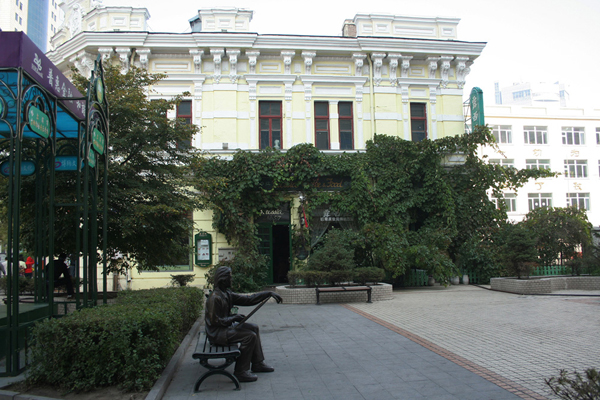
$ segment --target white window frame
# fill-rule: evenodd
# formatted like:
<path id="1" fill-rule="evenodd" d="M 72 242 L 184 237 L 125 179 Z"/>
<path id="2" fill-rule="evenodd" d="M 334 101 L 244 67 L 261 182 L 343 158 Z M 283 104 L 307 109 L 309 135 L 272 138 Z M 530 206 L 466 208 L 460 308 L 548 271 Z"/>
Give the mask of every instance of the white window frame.
<path id="1" fill-rule="evenodd" d="M 564 174 L 566 178 L 587 178 L 588 174 L 587 173 L 587 160 L 564 160 Z"/>
<path id="2" fill-rule="evenodd" d="M 502 158 L 504 159 L 490 159 L 489 162 L 490 164 L 494 164 L 499 165 L 505 167 L 515 167 L 514 159 L 506 159 Z"/>
<path id="3" fill-rule="evenodd" d="M 512 126 L 506 125 L 493 125 L 492 128 L 492 132 L 495 138 L 497 143 L 504 144 L 512 144 Z"/>
<path id="4" fill-rule="evenodd" d="M 542 207 L 552 207 L 552 193 L 528 193 L 528 199 L 529 211 L 533 211 L 535 209 Z"/>
<path id="5" fill-rule="evenodd" d="M 539 170 L 545 169 L 546 170 L 550 170 L 550 160 L 548 159 L 526 159 L 526 169 Z"/>
<path id="6" fill-rule="evenodd" d="M 590 209 L 590 193 L 581 193 L 575 192 L 577 193 L 566 193 L 567 206 L 575 206 L 580 209 L 583 209 L 589 211 Z"/>
<path id="7" fill-rule="evenodd" d="M 516 194 L 514 193 L 505 193 L 504 192 L 503 197 L 499 198 L 493 197 L 492 199 L 496 206 L 496 208 L 500 209 L 501 203 L 505 203 L 504 204 L 506 208 L 506 212 L 516 212 Z"/>
<path id="8" fill-rule="evenodd" d="M 585 145 L 585 127 L 562 127 L 561 132 L 562 130 L 562 141 L 563 145 Z"/>
<path id="9" fill-rule="evenodd" d="M 543 145 L 547 144 L 547 126 L 524 126 L 524 143 L 527 144 Z"/>

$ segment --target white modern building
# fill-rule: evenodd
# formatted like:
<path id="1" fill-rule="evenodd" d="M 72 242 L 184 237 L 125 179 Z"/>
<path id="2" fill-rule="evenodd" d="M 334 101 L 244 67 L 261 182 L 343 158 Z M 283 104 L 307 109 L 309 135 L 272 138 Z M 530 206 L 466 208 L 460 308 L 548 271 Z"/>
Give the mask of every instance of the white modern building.
<path id="1" fill-rule="evenodd" d="M 38 47 L 45 52 L 50 49 L 49 39 L 56 33 L 61 22 L 61 11 L 58 4 L 59 0 L 0 0 L 0 30 L 7 31 L 21 31 L 27 34 Z"/>
<path id="2" fill-rule="evenodd" d="M 597 228 L 600 224 L 600 109 L 503 105 L 485 107 L 485 122 L 491 127 L 498 142 L 499 150 L 485 149 L 483 153 L 491 162 L 510 167 L 536 169 L 544 168 L 560 173 L 558 177 L 539 179 L 528 183 L 517 192 L 505 191 L 503 201 L 507 203 L 509 220 L 520 221 L 532 209 L 545 206 L 564 207 L 573 205 L 587 210 L 588 219 Z"/>
<path id="3" fill-rule="evenodd" d="M 501 88 L 499 83 L 495 81 L 495 105 L 502 105 L 540 106 L 542 107 L 551 106 L 555 106 L 565 107 L 569 106 L 569 92 L 568 85 L 558 82 L 551 83 L 547 82 L 531 83 L 533 82 L 520 82 Z"/>

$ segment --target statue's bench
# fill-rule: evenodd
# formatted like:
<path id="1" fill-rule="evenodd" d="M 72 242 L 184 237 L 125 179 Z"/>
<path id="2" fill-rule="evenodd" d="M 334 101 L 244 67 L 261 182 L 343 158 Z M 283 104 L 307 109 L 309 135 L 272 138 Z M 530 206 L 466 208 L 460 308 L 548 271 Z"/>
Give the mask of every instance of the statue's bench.
<path id="1" fill-rule="evenodd" d="M 369 286 L 335 286 L 333 287 L 316 287 L 316 297 L 317 301 L 316 304 L 320 306 L 320 293 L 346 292 L 354 292 L 367 291 L 367 303 L 372 303 L 371 298 L 372 288 Z"/>
<path id="2" fill-rule="evenodd" d="M 209 370 L 203 373 L 195 384 L 194 391 L 198 392 L 200 386 L 205 379 L 212 375 L 219 374 L 230 378 L 236 386 L 235 390 L 240 390 L 240 384 L 238 379 L 225 369 L 235 362 L 237 358 L 241 353 L 239 343 L 235 343 L 227 346 L 212 345 L 204 332 L 200 333 L 194 354 L 192 355 L 193 359 L 198 359 L 200 364 Z M 213 365 L 209 361 L 216 359 L 225 359 L 221 364 Z"/>

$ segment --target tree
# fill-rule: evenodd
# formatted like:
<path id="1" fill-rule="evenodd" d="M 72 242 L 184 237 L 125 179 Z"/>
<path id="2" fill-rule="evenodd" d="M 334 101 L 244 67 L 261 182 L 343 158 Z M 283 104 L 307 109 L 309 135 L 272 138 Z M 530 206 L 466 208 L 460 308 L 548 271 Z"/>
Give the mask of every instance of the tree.
<path id="1" fill-rule="evenodd" d="M 579 253 L 586 250 L 592 243 L 592 226 L 587 218 L 586 211 L 575 207 L 560 208 L 546 207 L 542 207 L 529 212 L 524 219 L 525 224 L 537 239 L 536 245 L 541 265 L 552 265 L 558 262 L 562 264 L 564 260 L 569 260 L 579 256 Z"/>
<path id="2" fill-rule="evenodd" d="M 103 255 L 114 261 L 111 265 L 112 270 L 119 271 L 129 264 L 116 261 L 116 254 L 126 255 L 141 270 L 155 270 L 162 266 L 189 263 L 190 253 L 189 239 L 194 225 L 190 213 L 199 206 L 190 178 L 193 165 L 198 163 L 200 154 L 190 146 L 190 139 L 198 130 L 196 126 L 185 121 L 168 119 L 167 112 L 175 108 L 181 100 L 180 96 L 167 100 L 150 101 L 147 91 L 165 77 L 160 74 L 151 74 L 142 69 L 131 67 L 127 73 L 122 73 L 120 67 L 105 63 L 104 68 L 105 88 L 110 110 L 109 121 L 108 214 L 107 253 Z M 72 207 L 62 207 L 55 208 L 55 248 L 57 252 L 75 253 L 75 229 L 78 223 L 78 218 Z M 27 201 L 34 198 L 35 182 L 33 176 L 22 180 L 22 242 L 25 248 L 33 249 L 35 209 Z M 73 173 L 56 173 L 56 203 L 72 203 L 75 191 Z M 73 70 L 73 82 L 82 93 L 86 92 L 89 81 Z M 27 147 L 34 145 L 26 143 L 23 152 L 32 151 Z M 101 181 L 98 188 L 104 187 Z"/>
<path id="3" fill-rule="evenodd" d="M 523 277 L 529 277 L 530 271 L 532 266 L 538 259 L 538 255 L 535 248 L 537 239 L 524 223 L 509 223 L 503 225 L 499 231 L 497 236 L 497 240 L 499 245 L 499 257 L 510 275 L 515 275 L 520 279 Z"/>
<path id="4" fill-rule="evenodd" d="M 106 93 L 110 109 L 110 118 L 108 191 L 108 257 L 121 252 L 136 261 L 138 268 L 148 270 L 156 269 L 161 266 L 189 263 L 190 248 L 189 241 L 193 226 L 191 214 L 199 205 L 190 179 L 191 167 L 199 162 L 200 155 L 190 144 L 191 139 L 198 130 L 196 126 L 185 121 L 168 119 L 167 112 L 175 108 L 181 100 L 180 96 L 167 100 L 150 101 L 147 91 L 166 76 L 161 74 L 151 74 L 143 69 L 133 67 L 123 74 L 119 66 L 106 63 L 104 72 Z M 75 72 L 73 81 L 83 93 L 87 87 L 87 80 Z"/>

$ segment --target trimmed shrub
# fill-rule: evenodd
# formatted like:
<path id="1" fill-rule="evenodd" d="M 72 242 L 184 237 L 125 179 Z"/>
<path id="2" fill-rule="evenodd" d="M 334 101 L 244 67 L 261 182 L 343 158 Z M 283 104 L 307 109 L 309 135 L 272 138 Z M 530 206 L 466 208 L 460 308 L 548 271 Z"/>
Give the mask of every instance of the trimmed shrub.
<path id="1" fill-rule="evenodd" d="M 385 276 L 385 270 L 381 268 L 369 267 L 363 268 L 356 268 L 353 270 L 354 274 L 354 281 L 364 285 L 368 282 L 376 283 L 382 280 Z"/>
<path id="2" fill-rule="evenodd" d="M 86 391 L 99 387 L 117 385 L 126 390 L 147 390 L 152 386 L 168 362 L 183 337 L 200 315 L 204 299 L 203 292 L 195 287 L 171 288 L 120 292 L 117 304 L 82 310 L 60 319 L 47 320 L 35 325 L 32 332 L 31 361 L 28 380 L 32 383 L 48 384 L 72 391 Z"/>

